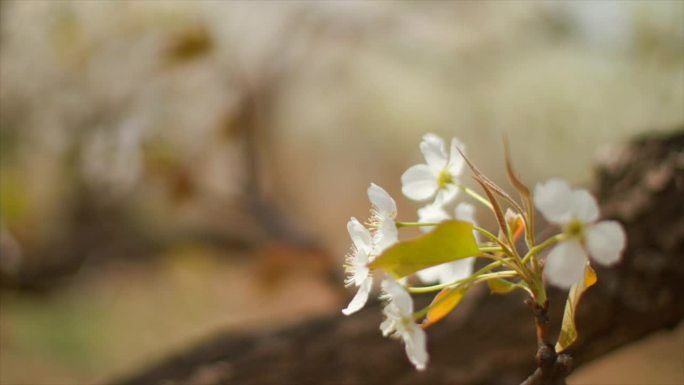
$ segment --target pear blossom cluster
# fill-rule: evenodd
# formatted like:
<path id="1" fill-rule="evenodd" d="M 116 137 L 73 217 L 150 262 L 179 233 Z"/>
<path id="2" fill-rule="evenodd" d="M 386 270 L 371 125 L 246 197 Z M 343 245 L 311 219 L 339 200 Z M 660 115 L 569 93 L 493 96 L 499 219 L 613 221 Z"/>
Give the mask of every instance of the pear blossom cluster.
<path id="1" fill-rule="evenodd" d="M 419 371 L 425 369 L 429 358 L 425 328 L 436 321 L 427 322 L 433 308 L 440 308 L 438 319 L 444 318 L 444 305 L 440 298 L 456 289 L 465 291 L 476 284 L 493 280 L 527 291 L 535 302 L 542 303 L 546 300 L 545 283 L 568 289 L 583 282 L 585 270 L 590 268 L 590 259 L 606 267 L 618 262 L 626 244 L 626 236 L 619 222 L 610 220 L 599 221 L 598 203 L 586 189 L 574 189 L 565 181 L 555 178 L 537 185 L 532 195 L 527 188 L 518 188 L 525 205 L 512 202 L 507 209 L 505 219 L 500 221 L 501 215 L 496 216 L 500 226 L 498 235 L 478 227 L 475 218 L 476 206 L 465 200 L 457 201 L 461 193 L 495 213 L 501 212 L 501 203 L 491 194 L 502 190 L 489 184 L 481 184 L 484 189 L 491 189 L 485 198 L 462 184 L 461 175 L 468 165 L 478 181 L 475 170 L 466 158 L 465 147 L 457 138 L 452 138 L 448 147 L 441 137 L 431 133 L 424 136 L 419 146 L 425 162 L 408 168 L 401 177 L 402 193 L 409 199 L 420 203 L 416 222 L 402 222 L 397 219 L 397 204 L 386 190 L 372 182 L 367 192 L 371 207 L 369 219 L 364 224 L 352 217 L 346 225 L 353 244 L 345 262 L 346 285 L 356 287 L 356 293 L 342 313 L 349 316 L 365 307 L 373 288 L 374 276 L 381 279 L 379 299 L 384 302 L 384 320 L 379 327 L 383 336 L 402 340 L 409 360 Z M 479 246 L 477 255 L 464 254 L 442 263 L 435 263 L 405 276 L 373 268 L 376 259 L 403 243 L 399 238 L 399 229 L 403 227 L 419 227 L 425 238 L 446 220 L 467 223 L 472 227 L 472 240 Z M 520 207 L 536 207 L 546 220 L 561 232 L 536 244 L 531 225 L 533 213 Z M 440 291 L 428 308 L 415 312 L 411 293 L 426 293 Z M 495 261 L 475 272 L 473 267 L 478 259 Z M 525 246 L 520 246 L 520 233 L 526 233 Z M 506 194 L 499 193 L 508 203 L 512 200 Z M 431 256 L 410 255 L 417 260 Z M 457 300 L 448 310 L 456 306 Z"/>

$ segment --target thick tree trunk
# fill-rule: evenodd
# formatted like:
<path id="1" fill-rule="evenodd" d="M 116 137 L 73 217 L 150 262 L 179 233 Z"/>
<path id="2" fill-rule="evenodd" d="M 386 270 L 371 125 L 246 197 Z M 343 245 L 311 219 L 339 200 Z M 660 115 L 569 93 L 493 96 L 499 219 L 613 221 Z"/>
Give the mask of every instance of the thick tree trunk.
<path id="1" fill-rule="evenodd" d="M 244 335 L 228 333 L 216 337 L 146 370 L 114 383 L 123 385 L 222 384 L 519 384 L 535 370 L 536 339 L 533 317 L 522 295 L 491 296 L 481 293 L 471 309 L 431 327 L 428 332 L 428 344 L 431 360 L 426 371 L 417 373 L 409 363 L 400 343 L 381 338 L 378 328 L 381 318 L 379 303 L 372 304 L 358 314 L 348 317 L 334 315 L 273 332 Z M 597 268 L 599 282 L 586 293 L 577 312 L 579 339 L 570 350 L 575 367 L 658 330 L 675 327 L 684 316 L 684 207 L 684 131 L 666 137 L 644 139 L 616 150 L 599 165 L 597 191 L 604 216 L 619 220 L 624 223 L 628 236 L 628 247 L 621 264 L 608 269 Z M 550 290 L 550 329 L 552 336 L 557 332 L 566 296 L 565 292 Z"/>

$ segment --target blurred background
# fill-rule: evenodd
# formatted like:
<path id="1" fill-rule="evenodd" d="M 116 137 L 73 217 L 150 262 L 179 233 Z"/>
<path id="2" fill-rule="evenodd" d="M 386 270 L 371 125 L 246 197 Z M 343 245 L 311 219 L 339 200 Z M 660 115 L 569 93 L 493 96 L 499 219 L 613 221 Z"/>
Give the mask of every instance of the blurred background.
<path id="1" fill-rule="evenodd" d="M 262 330 L 284 326 L 316 315 L 338 313 L 352 294 L 341 287 L 341 263 L 349 245 L 345 224 L 350 216 L 368 217 L 367 186 L 372 181 L 386 188 L 399 202 L 399 219 L 414 220 L 417 206 L 400 197 L 400 173 L 422 159 L 417 145 L 426 131 L 460 138 L 479 167 L 496 181 L 504 181 L 502 136 L 508 136 L 517 170 L 530 185 L 554 175 L 589 186 L 596 157 L 610 156 L 612 145 L 639 135 L 683 129 L 684 121 L 684 1 L 480 2 L 325 2 L 1 1 L 0 12 L 0 384 L 94 384 L 141 368 L 220 330 Z M 580 370 L 571 379 L 571 384 L 684 384 L 684 328 L 657 336 Z"/>

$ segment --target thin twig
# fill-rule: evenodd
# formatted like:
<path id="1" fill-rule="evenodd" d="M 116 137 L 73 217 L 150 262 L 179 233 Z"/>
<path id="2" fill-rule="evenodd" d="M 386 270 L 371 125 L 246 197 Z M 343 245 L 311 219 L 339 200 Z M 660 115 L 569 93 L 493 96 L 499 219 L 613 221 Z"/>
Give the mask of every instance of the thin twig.
<path id="1" fill-rule="evenodd" d="M 548 313 L 549 303 L 547 300 L 542 307 L 530 298 L 524 302 L 532 309 L 535 319 L 536 333 L 538 348 L 535 358 L 537 365 L 537 369 L 520 385 L 566 385 L 565 379 L 570 372 L 572 367 L 572 358 L 566 354 L 557 354 L 552 344 L 548 343 L 546 340 L 547 325 L 549 320 Z"/>

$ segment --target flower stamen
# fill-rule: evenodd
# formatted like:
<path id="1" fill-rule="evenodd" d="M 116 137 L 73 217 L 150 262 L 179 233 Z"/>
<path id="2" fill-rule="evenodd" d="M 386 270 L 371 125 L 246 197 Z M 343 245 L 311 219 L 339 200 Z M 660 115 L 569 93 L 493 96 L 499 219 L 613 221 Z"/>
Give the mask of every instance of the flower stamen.
<path id="1" fill-rule="evenodd" d="M 442 170 L 438 178 L 438 187 L 439 189 L 443 189 L 447 187 L 447 185 L 455 183 L 454 182 L 454 178 L 452 174 L 446 169 L 445 169 L 443 170 Z"/>

